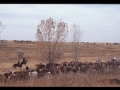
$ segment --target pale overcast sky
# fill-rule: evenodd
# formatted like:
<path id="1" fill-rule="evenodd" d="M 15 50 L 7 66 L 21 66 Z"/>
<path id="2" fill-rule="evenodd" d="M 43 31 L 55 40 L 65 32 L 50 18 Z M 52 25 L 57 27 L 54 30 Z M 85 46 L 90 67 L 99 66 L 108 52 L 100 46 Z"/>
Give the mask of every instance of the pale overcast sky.
<path id="1" fill-rule="evenodd" d="M 40 21 L 44 19 L 45 20 L 50 18 L 50 17 L 54 19 L 55 20 L 61 20 L 61 19 L 68 24 L 69 33 L 72 25 L 75 23 L 80 26 L 80 28 L 84 33 L 82 38 L 82 42 L 119 42 L 120 44 L 120 4 L 0 4 L 0 20 L 4 26 L 5 24 L 6 26 L 2 33 L 1 34 L 1 39 L 10 40 L 36 40 L 35 38 L 35 34 L 37 29 L 37 25 L 41 22 Z"/>

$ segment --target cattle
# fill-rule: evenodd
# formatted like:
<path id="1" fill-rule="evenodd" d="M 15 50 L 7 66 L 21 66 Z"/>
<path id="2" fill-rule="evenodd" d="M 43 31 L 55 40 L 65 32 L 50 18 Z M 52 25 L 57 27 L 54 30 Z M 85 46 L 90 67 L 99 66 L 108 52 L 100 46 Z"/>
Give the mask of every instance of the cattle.
<path id="1" fill-rule="evenodd" d="M 86 61 L 81 64 L 83 65 L 87 65 L 89 63 Z"/>
<path id="2" fill-rule="evenodd" d="M 34 72 L 29 72 L 30 81 L 31 80 L 34 78 L 38 77 L 38 72 L 36 71 L 32 71 Z"/>
<path id="3" fill-rule="evenodd" d="M 59 68 L 62 73 L 65 73 L 66 71 L 66 66 L 60 66 Z"/>
<path id="4" fill-rule="evenodd" d="M 50 79 L 52 75 L 51 72 L 47 72 L 44 76 L 45 78 Z M 43 77 L 43 76 L 42 75 L 42 77 Z"/>
<path id="5" fill-rule="evenodd" d="M 47 63 L 46 66 L 48 69 L 50 67 L 50 63 Z M 52 67 L 52 64 L 51 65 Z"/>
<path id="6" fill-rule="evenodd" d="M 94 62 L 95 63 L 91 62 L 78 62 L 78 60 L 76 66 L 74 61 L 70 61 L 72 62 L 63 62 L 59 64 L 57 63 L 53 63 L 51 67 L 50 68 L 50 64 L 48 63 L 45 65 L 41 63 L 35 65 L 37 68 L 34 70 L 29 70 L 29 68 L 30 67 L 26 66 L 26 70 L 24 71 L 14 71 L 6 73 L 3 75 L 7 78 L 5 79 L 11 80 L 15 80 L 13 81 L 19 80 L 23 80 L 21 79 L 25 80 L 29 78 L 30 80 L 36 77 L 42 77 L 46 75 L 55 75 L 60 73 L 60 71 L 63 73 L 68 74 L 72 72 L 75 74 L 79 71 L 79 72 L 83 72 L 83 73 L 87 71 L 88 70 L 97 71 L 97 70 L 99 71 L 103 69 L 101 69 L 103 65 L 104 66 L 107 68 L 110 67 L 108 68 L 115 67 L 119 67 L 120 63 L 119 61 L 114 62 L 112 61 L 102 62 L 102 65 L 98 63 Z M 112 82 L 114 81 L 117 82 L 117 79 L 111 79 L 114 80 L 109 82 Z M 98 80 L 99 83 L 99 81 L 102 82 L 102 80 Z M 96 70 L 93 70 L 94 69 Z M 103 81 L 104 83 L 104 80 Z"/>
<path id="7" fill-rule="evenodd" d="M 10 81 L 16 81 L 21 77 L 19 77 L 15 74 L 10 74 L 8 78 Z"/>
<path id="8" fill-rule="evenodd" d="M 10 75 L 15 75 L 15 71 L 10 72 L 6 73 L 5 73 L 2 75 L 6 77 L 5 78 L 9 79 L 10 77 Z"/>
<path id="9" fill-rule="evenodd" d="M 41 63 L 34 65 L 39 69 L 40 69 L 46 66 Z"/>
<path id="10" fill-rule="evenodd" d="M 81 66 L 79 71 L 85 73 L 88 69 L 89 68 L 91 67 L 88 65 L 84 65 L 82 66 Z"/>
<path id="11" fill-rule="evenodd" d="M 80 67 L 84 64 L 82 62 L 78 62 L 78 66 Z"/>
<path id="12" fill-rule="evenodd" d="M 47 68 L 45 67 L 41 69 L 37 68 L 38 77 L 42 77 L 47 73 L 51 71 Z"/>
<path id="13" fill-rule="evenodd" d="M 62 64 L 61 62 L 62 66 L 68 66 L 68 62 L 62 62 Z"/>
<path id="14" fill-rule="evenodd" d="M 107 61 L 108 66 L 109 68 L 114 67 L 114 62 L 112 61 Z"/>
<path id="15" fill-rule="evenodd" d="M 51 74 L 56 75 L 54 74 L 59 74 L 59 68 L 57 67 L 52 67 L 52 71 Z"/>
<path id="16" fill-rule="evenodd" d="M 92 69 L 98 70 L 97 66 L 95 65 L 90 66 L 91 70 Z"/>
<path id="17" fill-rule="evenodd" d="M 29 76 L 29 75 L 28 71 L 15 71 L 11 73 L 13 74 L 12 75 L 20 77 L 22 79 L 28 78 Z"/>
<path id="18" fill-rule="evenodd" d="M 14 81 L 21 80 L 25 80 L 25 78 L 26 74 L 22 73 L 18 74 L 19 73 L 15 74 L 10 74 L 8 78 L 9 78 L 10 81 Z"/>
<path id="19" fill-rule="evenodd" d="M 108 63 L 106 62 L 102 62 L 102 66 L 103 68 L 107 68 L 108 67 Z"/>
<path id="20" fill-rule="evenodd" d="M 77 61 L 72 61 L 68 63 L 68 66 L 72 66 L 73 67 L 78 65 L 80 63 Z"/>
<path id="21" fill-rule="evenodd" d="M 88 64 L 86 64 L 92 66 L 94 64 L 92 62 L 88 62 Z"/>
<path id="22" fill-rule="evenodd" d="M 43 73 L 44 74 L 50 71 L 50 68 L 45 67 L 40 69 L 38 68 L 35 70 L 39 73 Z"/>
<path id="23" fill-rule="evenodd" d="M 68 66 L 72 66 L 74 65 L 70 62 L 69 61 Z"/>
<path id="24" fill-rule="evenodd" d="M 15 71 L 7 73 L 4 74 L 4 75 L 6 79 L 10 81 L 12 78 L 16 76 Z"/>
<path id="25" fill-rule="evenodd" d="M 68 72 L 72 71 L 73 67 L 71 66 L 65 66 L 66 72 L 66 73 L 70 73 Z"/>
<path id="26" fill-rule="evenodd" d="M 61 65 L 57 63 L 51 63 L 51 67 L 56 67 Z M 46 66 L 48 69 L 50 67 L 50 63 L 47 63 Z"/>
<path id="27" fill-rule="evenodd" d="M 77 73 L 78 70 L 77 67 L 73 67 L 72 71 L 75 73 Z"/>
<path id="28" fill-rule="evenodd" d="M 61 65 L 57 63 L 53 63 L 53 67 L 56 67 Z"/>
<path id="29" fill-rule="evenodd" d="M 8 79 L 10 74 L 13 74 L 11 72 L 9 73 L 5 73 L 2 75 L 6 76 L 4 77 Z"/>
<path id="30" fill-rule="evenodd" d="M 27 67 L 26 65 L 26 71 L 30 70 L 29 69 L 28 65 Z"/>
<path id="31" fill-rule="evenodd" d="M 13 71 L 12 74 L 17 74 L 24 73 L 24 71 Z"/>

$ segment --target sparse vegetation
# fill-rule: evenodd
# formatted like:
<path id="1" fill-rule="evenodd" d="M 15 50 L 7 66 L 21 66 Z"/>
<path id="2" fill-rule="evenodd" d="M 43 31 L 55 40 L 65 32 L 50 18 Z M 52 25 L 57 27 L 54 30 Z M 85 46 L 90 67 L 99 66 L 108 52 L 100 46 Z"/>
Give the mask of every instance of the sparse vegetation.
<path id="1" fill-rule="evenodd" d="M 25 51 L 20 49 L 16 51 L 18 52 L 17 53 L 19 57 L 19 59 L 23 58 L 24 52 Z"/>

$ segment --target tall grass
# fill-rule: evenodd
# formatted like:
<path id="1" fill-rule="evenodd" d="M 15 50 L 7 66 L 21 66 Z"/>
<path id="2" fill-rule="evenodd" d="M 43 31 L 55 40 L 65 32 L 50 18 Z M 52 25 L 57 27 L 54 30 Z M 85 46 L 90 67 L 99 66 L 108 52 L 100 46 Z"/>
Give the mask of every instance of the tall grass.
<path id="1" fill-rule="evenodd" d="M 48 77 L 48 76 L 41 77 L 39 78 L 35 78 L 31 80 L 19 80 L 15 82 L 13 81 L 7 81 L 6 83 L 0 82 L 1 87 L 7 86 L 8 87 L 12 87 L 10 86 L 15 87 L 116 87 L 120 86 L 120 84 L 116 84 L 104 83 L 98 83 L 97 81 L 98 79 L 102 79 L 103 77 L 103 79 L 107 78 L 105 79 L 114 78 L 118 78 L 119 80 L 120 72 L 119 70 L 114 71 L 116 70 L 110 70 L 108 71 L 101 72 L 96 71 L 90 72 L 92 71 L 87 71 L 86 73 L 78 72 L 77 74 L 71 73 L 67 74 L 63 73 L 61 73 L 57 75 L 52 75 Z"/>

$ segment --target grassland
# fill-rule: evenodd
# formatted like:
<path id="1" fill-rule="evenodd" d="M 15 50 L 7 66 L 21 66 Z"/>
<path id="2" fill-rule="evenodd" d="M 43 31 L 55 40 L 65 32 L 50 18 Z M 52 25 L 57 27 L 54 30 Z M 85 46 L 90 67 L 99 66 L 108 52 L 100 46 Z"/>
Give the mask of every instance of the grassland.
<path id="1" fill-rule="evenodd" d="M 80 87 L 80 86 L 84 87 L 91 86 L 95 87 L 104 86 L 120 86 L 120 85 L 112 85 L 108 83 L 109 84 L 102 84 L 96 83 L 96 78 L 102 78 L 100 77 L 109 78 L 118 78 L 118 80 L 120 76 L 120 72 L 118 71 L 116 71 L 116 72 L 112 70 L 107 73 L 101 73 L 103 74 L 97 73 L 93 71 L 95 73 L 79 73 L 75 75 L 73 74 L 66 75 L 62 74 L 56 75 L 49 79 L 44 78 L 36 79 L 38 80 L 34 80 L 27 82 L 29 81 L 22 82 L 24 81 L 19 81 L 15 83 L 6 83 L 8 84 L 1 83 L 1 86 L 27 86 L 25 87 L 34 86 L 39 86 L 37 87 L 45 86 L 49 87 L 50 86 L 61 87 L 65 86 L 72 87 Z M 15 70 L 17 71 L 21 70 L 19 68 L 15 69 L 12 69 L 12 65 L 17 62 L 19 57 L 18 58 L 17 50 L 20 49 L 24 50 L 25 54 L 24 53 L 24 57 L 28 60 L 27 65 L 28 67 L 29 65 L 30 69 L 36 69 L 35 64 L 42 63 L 46 63 L 48 62 L 43 62 L 43 60 L 40 60 L 40 59 L 36 51 L 37 51 L 37 47 L 36 49 L 35 44 L 21 44 L 15 43 L 11 41 L 8 41 L 7 46 L 2 47 L 0 51 L 0 74 L 4 74 L 3 73 Z M 97 56 L 100 56 L 102 62 L 108 61 L 115 56 L 116 56 L 119 61 L 120 59 L 120 45 L 108 45 L 104 44 L 94 45 L 88 45 L 80 44 L 79 47 L 80 52 L 79 61 L 86 62 L 84 61 L 91 62 L 95 62 Z M 70 43 L 66 42 L 68 43 L 64 43 L 64 48 L 63 46 L 64 53 L 62 57 L 62 58 L 55 62 L 60 63 L 66 61 L 68 61 L 69 62 L 73 60 L 73 56 L 72 43 L 68 42 Z M 22 70 L 25 70 L 25 66 L 23 64 Z"/>

